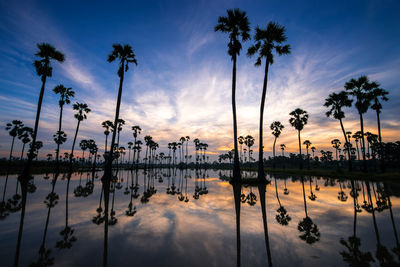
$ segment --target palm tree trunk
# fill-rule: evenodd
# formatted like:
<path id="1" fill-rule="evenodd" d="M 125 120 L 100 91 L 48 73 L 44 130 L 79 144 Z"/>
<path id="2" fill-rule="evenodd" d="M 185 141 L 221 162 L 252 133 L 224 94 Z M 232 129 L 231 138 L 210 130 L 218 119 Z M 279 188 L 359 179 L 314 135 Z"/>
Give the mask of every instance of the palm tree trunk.
<path id="1" fill-rule="evenodd" d="M 362 113 L 359 113 L 360 117 L 360 121 L 362 137 L 362 141 L 361 146 L 363 161 L 363 171 L 366 172 L 367 170 L 367 166 L 365 152 L 365 144 L 364 131 L 363 118 Z"/>
<path id="2" fill-rule="evenodd" d="M 234 159 L 233 176 L 233 180 L 241 180 L 238 151 L 237 121 L 236 110 L 236 95 L 235 97 L 236 91 L 236 63 L 237 59 L 235 54 L 232 58 L 233 59 L 232 80 L 232 101 L 233 121 L 234 142 Z"/>
<path id="3" fill-rule="evenodd" d="M 78 120 L 78 121 L 74 137 L 71 151 L 70 156 L 70 161 L 69 165 L 70 164 L 69 169 L 70 173 L 72 170 L 72 164 L 74 149 L 76 141 L 77 136 L 79 129 L 80 124 L 80 120 Z"/>
<path id="4" fill-rule="evenodd" d="M 110 151 L 108 156 L 107 156 L 104 170 L 104 174 L 102 179 L 107 180 L 111 180 L 112 174 L 113 149 L 114 149 L 115 142 L 117 129 L 117 123 L 119 118 L 119 114 L 121 101 L 123 82 L 124 78 L 125 63 L 123 60 L 121 63 L 121 69 L 122 69 L 120 77 L 120 81 L 117 100 L 116 110 L 114 122 L 114 127 L 112 136 L 112 140 L 110 146 Z M 108 218 L 107 221 L 108 223 Z"/>
<path id="5" fill-rule="evenodd" d="M 23 144 L 21 154 L 20 160 L 22 161 L 24 152 L 25 145 L 24 141 Z"/>
<path id="6" fill-rule="evenodd" d="M 384 151 L 383 146 L 381 133 L 380 118 L 380 111 L 378 110 L 376 110 L 377 115 L 378 133 L 379 142 L 380 148 L 380 167 L 382 172 L 386 171 L 385 170 L 384 157 Z"/>
<path id="7" fill-rule="evenodd" d="M 261 100 L 260 111 L 259 132 L 259 152 L 258 173 L 258 179 L 264 181 L 265 179 L 264 165 L 263 156 L 263 121 L 264 111 L 265 101 L 267 89 L 268 72 L 269 66 L 269 59 L 267 56 L 265 66 L 265 71 L 264 78 L 262 95 Z"/>
<path id="8" fill-rule="evenodd" d="M 356 141 L 357 157 L 358 161 L 360 160 L 360 156 L 359 152 L 358 141 Z"/>
<path id="9" fill-rule="evenodd" d="M 349 165 L 349 170 L 351 173 L 352 169 L 352 163 L 350 151 L 350 143 L 347 138 L 347 137 L 343 124 L 342 119 L 338 120 L 340 121 L 341 128 L 344 135 L 346 145 L 347 143 L 348 145 L 347 150 Z"/>
<path id="10" fill-rule="evenodd" d="M 300 169 L 303 169 L 303 162 L 301 148 L 301 143 L 300 132 L 298 129 L 298 134 L 299 150 L 299 155 L 300 165 Z"/>
<path id="11" fill-rule="evenodd" d="M 108 135 L 107 133 L 105 140 L 105 154 L 107 151 L 107 143 Z"/>
<path id="12" fill-rule="evenodd" d="M 60 145 L 61 144 L 57 143 L 56 156 L 56 173 L 60 172 L 59 171 L 59 153 Z M 58 133 L 60 133 L 61 132 L 62 124 L 63 105 L 60 105 L 60 109 L 59 122 Z"/>

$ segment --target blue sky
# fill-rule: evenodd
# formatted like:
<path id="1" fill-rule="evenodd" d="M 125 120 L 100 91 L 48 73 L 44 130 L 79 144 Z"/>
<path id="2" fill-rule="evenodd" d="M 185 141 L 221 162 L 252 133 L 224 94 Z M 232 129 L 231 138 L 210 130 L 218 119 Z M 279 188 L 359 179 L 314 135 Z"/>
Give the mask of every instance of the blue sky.
<path id="1" fill-rule="evenodd" d="M 118 83 L 117 66 L 106 61 L 113 43 L 129 43 L 137 55 L 138 67 L 132 66 L 126 77 L 120 116 L 128 122 L 122 134 L 122 144 L 132 140 L 130 125 L 141 125 L 144 135 L 149 134 L 164 148 L 168 142 L 177 141 L 181 135 L 196 137 L 209 144 L 210 151 L 219 153 L 232 147 L 231 82 L 231 62 L 226 51 L 227 35 L 213 32 L 218 16 L 226 15 L 226 9 L 237 7 L 247 12 L 253 30 L 256 25 L 263 27 L 271 20 L 284 25 L 287 30 L 288 42 L 292 47 L 292 55 L 277 58 L 271 68 L 264 120 L 266 151 L 270 153 L 273 139 L 267 125 L 278 119 L 286 126 L 278 143 L 285 143 L 290 151 L 296 151 L 296 133 L 288 123 L 289 112 L 299 106 L 310 113 L 310 121 L 302 133 L 304 139 L 309 139 L 318 149 L 326 149 L 331 139 L 341 137 L 338 123 L 325 117 L 324 100 L 330 92 L 339 91 L 350 78 L 367 75 L 373 80 L 378 80 L 390 94 L 390 101 L 385 103 L 382 118 L 384 141 L 398 140 L 399 132 L 400 94 L 398 88 L 400 73 L 400 21 L 398 17 L 400 6 L 399 1 L 126 1 L 101 2 L 77 1 L 0 1 L 0 8 L 0 115 L 0 128 L 13 119 L 19 119 L 32 127 L 41 83 L 32 66 L 37 43 L 48 42 L 67 55 L 64 64 L 53 63 L 53 76 L 47 83 L 38 139 L 46 142 L 42 154 L 46 154 L 55 147 L 52 137 L 57 128 L 58 108 L 57 96 L 50 90 L 60 83 L 73 88 L 76 93 L 76 101 L 88 103 L 92 110 L 88 120 L 83 123 L 80 138 L 92 138 L 103 148 L 104 137 L 100 122 L 114 117 Z M 250 42 L 246 42 L 238 62 L 237 96 L 239 135 L 250 134 L 257 138 L 258 114 L 263 78 L 263 68 L 254 68 L 254 60 L 245 55 Z M 359 130 L 356 111 L 352 108 L 346 111 L 345 127 L 352 131 Z M 72 117 L 72 107 L 66 107 L 64 129 L 71 138 L 76 122 Z M 0 156 L 5 156 L 9 148 L 10 138 L 4 128 L 0 133 Z M 367 131 L 376 132 L 375 114 L 370 110 L 367 115 Z M 69 149 L 71 139 L 62 148 Z"/>

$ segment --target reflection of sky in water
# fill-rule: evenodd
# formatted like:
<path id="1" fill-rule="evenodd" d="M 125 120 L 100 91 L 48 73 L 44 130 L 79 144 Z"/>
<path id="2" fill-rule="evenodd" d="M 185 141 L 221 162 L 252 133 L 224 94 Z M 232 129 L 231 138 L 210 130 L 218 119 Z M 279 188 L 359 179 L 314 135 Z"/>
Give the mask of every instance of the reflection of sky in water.
<path id="1" fill-rule="evenodd" d="M 132 201 L 138 212 L 131 218 L 125 215 L 130 199 L 130 194 L 124 195 L 127 178 L 130 186 L 132 177 L 130 172 L 122 172 L 122 188 L 116 191 L 114 204 L 118 223 L 109 227 L 109 265 L 164 266 L 234 266 L 236 262 L 236 235 L 235 212 L 232 189 L 230 184 L 219 179 L 218 172 L 208 171 L 208 177 L 198 179 L 197 186 L 208 188 L 208 194 L 201 195 L 197 201 L 193 197 L 196 184 L 194 171 L 188 173 L 187 188 L 189 202 L 179 201 L 177 195 L 166 194 L 169 179 L 163 176 L 163 182 L 159 183 L 160 171 L 153 183 L 158 192 L 151 196 L 148 203 L 142 204 L 140 199 L 143 194 L 143 171 L 139 170 L 139 192 L 141 196 Z M 275 266 L 305 265 L 326 266 L 336 266 L 345 265 L 340 254 L 346 248 L 339 243 L 340 238 L 347 239 L 353 232 L 354 209 L 348 180 L 341 184 L 348 199 L 344 203 L 337 198 L 340 187 L 338 180 L 334 186 L 325 185 L 323 178 L 318 180 L 319 191 L 315 190 L 316 178 L 312 183 L 312 189 L 317 198 L 314 202 L 310 200 L 310 181 L 307 177 L 304 182 L 308 215 L 318 227 L 321 234 L 320 241 L 310 245 L 299 238 L 298 224 L 305 216 L 302 186 L 300 181 L 293 182 L 291 177 L 286 177 L 286 184 L 290 194 L 284 195 L 284 181 L 283 176 L 276 180 L 280 200 L 291 218 L 287 226 L 279 225 L 275 218 L 279 205 L 276 195 L 274 177 L 269 177 L 271 182 L 267 187 L 266 195 L 268 228 L 272 259 Z M 50 221 L 46 239 L 46 248 L 52 250 L 51 256 L 55 258 L 55 266 L 98 266 L 102 264 L 104 224 L 96 225 L 91 221 L 99 204 L 101 185 L 99 178 L 95 180 L 94 193 L 86 197 L 74 197 L 74 190 L 79 184 L 79 174 L 73 174 L 70 185 L 69 208 L 69 226 L 74 229 L 77 240 L 70 249 L 60 250 L 54 246 L 61 238 L 59 232 L 65 227 L 65 194 L 67 181 L 59 179 L 54 190 L 60 195 L 59 203 L 51 210 Z M 43 201 L 51 189 L 50 180 L 43 180 L 43 175 L 35 175 L 37 191 L 29 195 L 22 240 L 20 266 L 25 266 L 37 260 L 47 214 L 47 209 Z M 257 197 L 257 202 L 253 207 L 245 203 L 241 205 L 241 248 L 242 266 L 267 266 L 263 224 L 257 187 L 245 187 L 241 191 L 247 195 L 252 190 Z M 14 257 L 20 213 L 11 213 L 6 219 L 0 221 L 0 256 L 2 260 L 2 266 L 11 266 Z M 377 243 L 373 223 L 372 214 L 363 210 L 357 217 L 357 235 L 361 240 L 361 252 L 370 251 L 375 256 Z M 389 251 L 396 246 L 389 210 L 375 213 L 381 242 Z M 185 170 L 180 177 L 179 169 L 174 179 L 169 180 L 185 194 L 185 179 L 180 180 L 185 174 Z M 400 203 L 399 197 L 391 196 L 395 222 L 399 221 Z M 15 176 L 10 176 L 7 191 L 7 199 L 15 192 Z M 363 200 L 362 189 L 357 197 L 361 206 Z M 87 175 L 83 173 L 81 183 L 85 186 Z M 373 201 L 375 206 L 375 197 L 371 187 Z M 4 177 L 1 177 L 1 185 L 4 186 Z M 110 206 L 113 198 L 110 194 Z"/>

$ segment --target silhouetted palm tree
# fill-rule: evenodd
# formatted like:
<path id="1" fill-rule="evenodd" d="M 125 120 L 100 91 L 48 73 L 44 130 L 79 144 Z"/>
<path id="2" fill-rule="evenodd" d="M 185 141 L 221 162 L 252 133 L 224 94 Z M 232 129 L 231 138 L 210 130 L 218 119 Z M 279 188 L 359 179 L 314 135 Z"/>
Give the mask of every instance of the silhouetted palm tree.
<path id="1" fill-rule="evenodd" d="M 335 147 L 336 155 L 336 159 L 338 162 L 338 150 L 340 146 L 341 143 L 339 139 L 333 139 L 331 142 L 331 143 L 333 146 L 334 149 Z"/>
<path id="2" fill-rule="evenodd" d="M 328 98 L 325 99 L 325 101 L 324 106 L 330 108 L 330 109 L 327 113 L 326 111 L 326 116 L 329 117 L 331 116 L 336 119 L 339 120 L 342 131 L 345 138 L 345 144 L 347 148 L 348 157 L 349 161 L 349 170 L 352 171 L 351 150 L 351 144 L 349 139 L 344 128 L 342 119 L 343 120 L 345 118 L 345 114 L 342 109 L 342 108 L 347 107 L 351 107 L 352 104 L 352 100 L 348 98 L 348 94 L 344 91 L 343 91 L 339 93 L 331 93 Z"/>
<path id="3" fill-rule="evenodd" d="M 135 157 L 136 151 L 135 147 L 137 144 L 137 138 L 139 134 L 140 134 L 142 129 L 141 130 L 140 126 L 136 125 L 137 126 L 132 126 L 133 135 L 134 139 L 134 154 L 133 158 L 134 158 L 132 165 L 132 169 L 133 168 L 133 164 L 135 161 Z"/>
<path id="4" fill-rule="evenodd" d="M 213 30 L 229 34 L 228 53 L 231 58 L 233 62 L 232 77 L 232 101 L 233 121 L 234 143 L 235 154 L 234 158 L 234 162 L 233 179 L 240 180 L 240 171 L 238 151 L 237 134 L 236 104 L 235 95 L 236 97 L 236 68 L 237 56 L 239 55 L 242 48 L 242 44 L 240 42 L 240 38 L 244 42 L 250 39 L 250 35 L 249 34 L 250 30 L 248 18 L 245 12 L 238 9 L 228 9 L 226 17 L 222 16 L 218 17 L 218 23 Z"/>
<path id="5" fill-rule="evenodd" d="M 382 141 L 381 130 L 380 119 L 380 115 L 382 108 L 381 100 L 382 101 L 388 101 L 388 97 L 387 96 L 389 93 L 385 90 L 381 88 L 373 88 L 372 92 L 371 93 L 373 101 L 371 108 L 376 111 L 377 117 L 379 146 L 380 146 L 379 152 L 381 163 L 381 170 L 383 171 L 385 170 L 384 159 L 383 146 Z M 378 87 L 379 85 L 380 84 L 376 83 Z"/>
<path id="6" fill-rule="evenodd" d="M 284 144 L 280 144 L 280 146 L 282 151 L 282 155 L 284 158 L 284 151 L 286 147 L 286 145 Z"/>
<path id="7" fill-rule="evenodd" d="M 70 169 L 69 171 L 71 172 L 73 158 L 74 156 L 73 154 L 77 136 L 78 134 L 80 123 L 82 121 L 86 119 L 87 119 L 87 112 L 88 114 L 91 110 L 89 109 L 87 104 L 83 103 L 78 103 L 78 102 L 74 104 L 73 105 L 73 110 L 75 110 L 78 112 L 73 116 L 78 120 L 77 125 L 74 137 L 70 155 L 69 154 L 70 165 Z M 83 139 L 81 142 L 82 143 Z"/>
<path id="8" fill-rule="evenodd" d="M 257 26 L 255 29 L 256 32 L 254 36 L 255 44 L 248 48 L 247 56 L 252 56 L 257 54 L 257 59 L 254 66 L 261 66 L 263 57 L 265 60 L 265 66 L 263 88 L 260 109 L 259 136 L 259 152 L 258 175 L 259 179 L 265 180 L 263 161 L 263 121 L 265 101 L 267 89 L 269 65 L 272 65 L 274 62 L 274 52 L 279 56 L 283 55 L 290 54 L 290 45 L 282 45 L 287 39 L 285 32 L 285 27 L 278 24 L 274 22 L 269 22 L 265 29 L 261 29 Z"/>
<path id="9" fill-rule="evenodd" d="M 361 131 L 357 131 L 356 133 L 351 136 L 355 139 L 357 152 L 357 159 L 360 160 L 360 156 L 359 152 L 358 143 L 361 139 L 362 138 L 362 134 Z"/>
<path id="10" fill-rule="evenodd" d="M 282 122 L 276 121 L 270 125 L 270 129 L 272 130 L 272 135 L 274 135 L 275 139 L 274 137 L 273 150 L 273 156 L 275 159 L 275 146 L 277 138 L 279 137 L 284 127 L 285 126 L 280 123 Z"/>
<path id="11" fill-rule="evenodd" d="M 251 159 L 250 152 L 251 154 L 250 150 L 251 152 L 250 148 L 254 145 L 255 138 L 250 135 L 248 135 L 245 137 L 245 141 L 244 142 L 246 146 L 247 144 L 248 148 L 248 159 L 250 163 L 251 161 Z"/>
<path id="12" fill-rule="evenodd" d="M 57 135 L 61 135 L 62 131 L 61 130 L 62 126 L 62 122 L 63 108 L 65 104 L 70 104 L 70 98 L 74 97 L 75 93 L 72 89 L 73 88 L 67 88 L 62 85 L 57 85 L 53 90 L 53 92 L 60 95 L 59 102 L 60 111 L 59 115 L 59 119 Z M 59 151 L 61 143 L 61 138 L 57 138 L 56 159 L 56 172 L 60 171 L 59 170 Z"/>
<path id="13" fill-rule="evenodd" d="M 311 144 L 312 144 L 309 140 L 305 140 L 303 143 L 306 147 L 307 159 L 308 165 L 308 169 L 310 169 L 310 163 L 309 156 L 309 152 L 308 150 Z"/>
<path id="14" fill-rule="evenodd" d="M 110 133 L 111 129 L 113 129 L 113 123 L 109 120 L 107 120 L 102 122 L 102 127 L 106 129 L 105 130 L 104 133 L 106 137 L 105 142 L 105 154 L 107 151 L 107 142 L 108 136 Z"/>
<path id="15" fill-rule="evenodd" d="M 104 188 L 105 217 L 104 243 L 103 264 L 105 266 L 107 265 L 107 261 L 108 235 L 108 219 L 109 197 L 109 191 L 110 183 L 112 176 L 112 167 L 113 155 L 115 146 L 115 142 L 121 102 L 123 82 L 124 78 L 124 74 L 128 69 L 129 63 L 133 63 L 137 65 L 136 57 L 130 45 L 113 44 L 113 50 L 108 57 L 108 62 L 112 62 L 118 59 L 119 61 L 118 75 L 120 79 L 117 101 L 116 108 L 112 138 L 109 155 L 105 158 L 104 173 L 102 180 Z"/>
<path id="16" fill-rule="evenodd" d="M 37 109 L 34 129 L 33 133 L 31 146 L 32 148 L 29 153 L 27 162 L 21 174 L 18 178 L 21 182 L 22 196 L 22 209 L 21 214 L 19 231 L 17 243 L 17 247 L 14 261 L 14 265 L 18 267 L 19 255 L 19 251 L 21 242 L 26 203 L 26 198 L 28 182 L 31 178 L 30 174 L 32 162 L 35 155 L 36 141 L 39 123 L 41 107 L 47 78 L 52 76 L 52 68 L 49 60 L 55 60 L 59 62 L 63 62 L 65 58 L 63 54 L 55 49 L 54 47 L 46 43 L 42 43 L 37 45 L 39 51 L 34 55 L 39 57 L 41 60 L 35 60 L 33 64 L 36 70 L 37 75 L 41 77 L 42 84 L 39 96 Z"/>
<path id="17" fill-rule="evenodd" d="M 20 139 L 21 140 L 23 144 L 21 153 L 20 160 L 24 159 L 23 158 L 24 151 L 25 149 L 25 145 L 31 141 L 31 138 L 33 134 L 33 129 L 30 127 L 26 127 L 26 126 L 19 129 L 18 134 L 18 139 Z"/>
<path id="18" fill-rule="evenodd" d="M 297 108 L 289 114 L 290 116 L 291 114 L 292 118 L 290 118 L 289 122 L 298 132 L 299 149 L 300 169 L 302 169 L 303 165 L 302 161 L 301 144 L 300 132 L 304 127 L 307 124 L 309 115 L 308 115 L 307 111 Z"/>
<path id="19" fill-rule="evenodd" d="M 362 76 L 357 79 L 352 79 L 345 84 L 345 88 L 351 96 L 355 97 L 355 106 L 359 114 L 360 119 L 361 133 L 361 141 L 362 139 L 361 147 L 363 159 L 363 170 L 367 172 L 367 165 L 365 155 L 365 146 L 364 131 L 364 127 L 363 114 L 367 112 L 370 105 L 372 99 L 371 90 L 380 86 L 375 82 L 370 82 L 367 76 Z"/>

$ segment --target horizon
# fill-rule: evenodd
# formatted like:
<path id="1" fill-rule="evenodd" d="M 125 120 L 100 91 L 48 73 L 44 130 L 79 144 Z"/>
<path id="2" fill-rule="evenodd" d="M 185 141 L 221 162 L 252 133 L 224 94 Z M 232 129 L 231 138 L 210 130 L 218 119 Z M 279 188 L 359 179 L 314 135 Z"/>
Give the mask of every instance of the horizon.
<path id="1" fill-rule="evenodd" d="M 91 109 L 87 120 L 82 122 L 77 142 L 83 139 L 94 139 L 102 152 L 105 143 L 101 121 L 113 119 L 118 88 L 117 63 L 107 63 L 107 56 L 112 50 L 112 43 L 131 44 L 138 60 L 138 66 L 131 65 L 124 84 L 120 117 L 126 121 L 122 131 L 120 144 L 126 147 L 126 143 L 133 140 L 131 126 L 138 125 L 142 128 L 141 141 L 145 135 L 151 135 L 160 145 L 160 152 L 167 152 L 167 144 L 187 135 L 191 137 L 190 146 L 195 137 L 207 143 L 210 155 L 223 153 L 232 149 L 231 60 L 227 53 L 227 36 L 214 30 L 218 17 L 226 15 L 226 10 L 237 7 L 247 12 L 253 37 L 255 26 L 265 27 L 270 20 L 285 26 L 292 51 L 288 56 L 277 57 L 271 67 L 264 116 L 264 157 L 271 156 L 273 137 L 268 126 L 274 121 L 281 121 L 285 127 L 276 145 L 286 144 L 288 152 L 297 152 L 297 132 L 288 122 L 290 112 L 298 107 L 308 111 L 310 118 L 302 133 L 302 141 L 309 139 L 318 150 L 334 150 L 329 142 L 337 137 L 344 143 L 338 121 L 325 116 L 324 102 L 330 93 L 341 91 L 348 80 L 366 75 L 373 81 L 378 81 L 389 93 L 389 101 L 383 103 L 381 118 L 383 142 L 399 141 L 400 96 L 396 86 L 400 72 L 400 50 L 398 46 L 400 27 L 395 11 L 400 5 L 394 1 L 369 1 L 365 4 L 338 2 L 321 5 L 302 5 L 289 1 L 284 3 L 255 1 L 252 5 L 239 1 L 187 3 L 183 1 L 171 3 L 159 2 L 125 4 L 121 15 L 110 14 L 108 5 L 98 3 L 94 6 L 86 3 L 78 6 L 75 2 L 68 4 L 42 1 L 47 5 L 31 2 L 25 3 L 21 9 L 21 2 L 0 3 L 0 39 L 0 68 L 2 75 L 0 79 L 0 104 L 3 108 L 0 117 L 0 157 L 8 156 L 11 137 L 4 129 L 5 125 L 15 119 L 20 120 L 27 126 L 33 127 L 36 108 L 41 82 L 32 65 L 37 43 L 48 42 L 67 56 L 64 64 L 52 63 L 53 73 L 46 86 L 38 137 L 45 144 L 39 155 L 40 159 L 57 148 L 51 136 L 56 132 L 59 112 L 58 97 L 51 90 L 60 83 L 75 90 L 75 96 L 70 103 L 85 102 Z M 259 108 L 263 78 L 263 67 L 254 68 L 255 59 L 246 57 L 246 50 L 254 41 L 245 42 L 238 60 L 237 81 L 237 94 L 238 134 L 245 136 L 249 134 L 255 138 L 254 152 L 258 151 Z M 68 141 L 61 146 L 61 153 L 69 151 L 76 122 L 73 116 L 72 105 L 65 105 L 63 129 L 68 135 Z M 357 112 L 354 106 L 346 109 L 345 129 L 354 132 L 360 130 Z M 377 134 L 376 113 L 370 109 L 365 117 L 365 130 Z M 19 156 L 21 145 L 17 140 L 14 155 Z"/>

